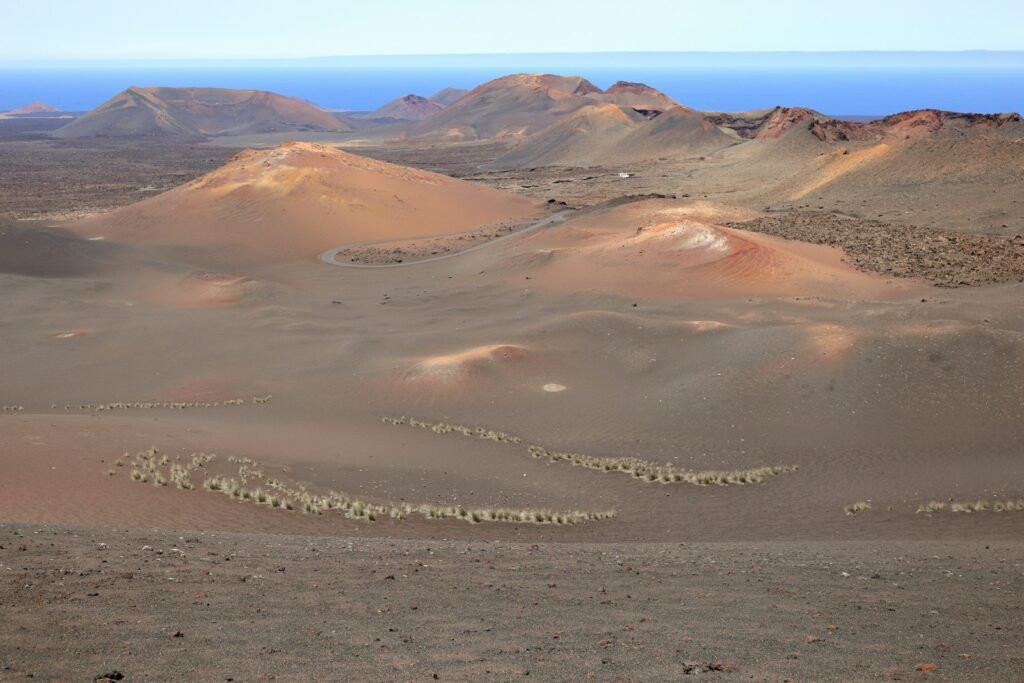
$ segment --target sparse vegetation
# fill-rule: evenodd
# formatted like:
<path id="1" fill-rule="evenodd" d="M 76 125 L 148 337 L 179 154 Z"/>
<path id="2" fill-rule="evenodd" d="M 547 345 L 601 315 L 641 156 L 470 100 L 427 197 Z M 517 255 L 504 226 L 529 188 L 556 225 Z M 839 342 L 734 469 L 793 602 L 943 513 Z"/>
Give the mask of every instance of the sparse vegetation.
<path id="1" fill-rule="evenodd" d="M 521 443 L 521 439 L 503 432 L 482 428 L 472 428 L 443 422 L 437 423 L 431 423 L 403 416 L 398 418 L 386 417 L 382 418 L 384 422 L 398 426 L 405 425 L 429 430 L 438 434 L 456 433 L 465 436 L 495 441 L 501 443 L 517 444 Z"/>
<path id="2" fill-rule="evenodd" d="M 65 404 L 61 405 L 54 403 L 48 404 L 51 410 L 62 409 L 67 412 L 74 411 L 90 411 L 100 413 L 117 411 L 132 410 L 166 409 L 171 410 L 204 409 L 216 408 L 228 406 L 240 406 L 248 404 L 259 405 L 269 403 L 273 397 L 269 394 L 265 396 L 253 396 L 250 400 L 239 398 L 208 402 L 191 401 L 185 402 L 124 402 Z M 21 405 L 3 405 L 0 409 L 1 413 L 19 413 L 24 411 L 25 407 Z"/>
<path id="3" fill-rule="evenodd" d="M 868 511 L 872 509 L 871 503 L 867 501 L 861 501 L 845 506 L 845 513 L 848 515 L 855 515 L 861 512 Z"/>
<path id="4" fill-rule="evenodd" d="M 994 512 L 998 513 L 1007 512 L 1024 511 L 1024 498 L 1014 499 L 1005 498 L 1001 499 L 985 500 L 979 499 L 971 501 L 931 501 L 918 505 L 916 512 L 929 514 L 948 511 L 950 512 L 971 514 L 985 512 Z"/>
<path id="5" fill-rule="evenodd" d="M 469 508 L 457 505 L 375 503 L 335 491 L 322 494 L 310 492 L 301 484 L 290 486 L 275 478 L 267 479 L 262 467 L 251 458 L 230 456 L 225 461 L 237 466 L 237 477 L 213 474 L 203 479 L 202 488 L 208 491 L 221 493 L 233 499 L 285 510 L 298 510 L 306 514 L 321 514 L 332 511 L 340 512 L 349 518 L 373 521 L 386 517 L 401 521 L 416 513 L 427 519 L 457 519 L 471 523 L 498 522 L 563 525 L 575 525 L 614 517 L 615 511 L 562 511 L 526 508 Z M 174 462 L 154 448 L 136 454 L 133 459 L 132 480 L 162 486 L 172 482 L 180 489 L 193 490 L 191 475 L 217 458 L 214 454 L 196 453 L 184 462 L 179 457 Z M 262 483 L 252 488 L 246 486 L 250 481 Z"/>
<path id="6" fill-rule="evenodd" d="M 699 486 L 716 485 L 720 486 L 754 484 L 762 483 L 768 478 L 797 470 L 797 466 L 766 466 L 748 469 L 698 471 L 679 467 L 669 463 L 659 463 L 636 457 L 598 457 L 575 453 L 550 450 L 541 446 L 532 445 L 527 447 L 528 453 L 535 458 L 544 458 L 552 462 L 568 462 L 576 466 L 603 472 L 625 472 L 642 481 L 650 483 L 684 483 Z M 429 430 L 438 434 L 458 433 L 467 436 L 493 440 L 501 443 L 522 444 L 521 438 L 497 431 L 483 428 L 473 428 L 441 422 L 431 423 L 403 416 L 399 417 L 384 417 L 383 422 L 397 426 L 405 425 Z"/>
<path id="7" fill-rule="evenodd" d="M 929 514 L 944 511 L 947 507 L 947 503 L 940 501 L 931 501 L 927 503 L 919 505 L 915 513 L 927 513 Z"/>
<path id="8" fill-rule="evenodd" d="M 625 472 L 637 479 L 650 483 L 683 483 L 699 486 L 715 485 L 719 486 L 757 484 L 770 477 L 797 470 L 796 466 L 767 466 L 749 469 L 694 471 L 666 463 L 658 463 L 634 457 L 597 457 L 574 453 L 553 451 L 537 446 L 529 446 L 528 451 L 534 458 L 545 458 L 552 462 L 566 461 L 574 465 L 598 471 L 609 472 Z"/>

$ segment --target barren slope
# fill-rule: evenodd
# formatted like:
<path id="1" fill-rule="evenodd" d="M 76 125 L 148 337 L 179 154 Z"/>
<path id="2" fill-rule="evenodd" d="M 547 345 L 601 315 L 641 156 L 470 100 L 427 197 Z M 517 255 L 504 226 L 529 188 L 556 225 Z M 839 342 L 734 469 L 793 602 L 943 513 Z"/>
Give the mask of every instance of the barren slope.
<path id="1" fill-rule="evenodd" d="M 304 101 L 264 91 L 203 88 L 131 87 L 88 113 L 56 131 L 53 135 L 63 138 L 156 135 L 218 135 L 300 130 L 345 131 L 350 127 L 332 115 Z"/>
<path id="2" fill-rule="evenodd" d="M 311 258 L 324 249 L 354 241 L 429 235 L 539 215 L 539 202 L 448 177 L 384 163 L 311 143 L 288 143 L 272 150 L 242 152 L 222 167 L 173 190 L 107 214 L 79 221 L 71 227 L 82 235 L 139 243 L 191 246 L 229 245 L 264 259 Z"/>

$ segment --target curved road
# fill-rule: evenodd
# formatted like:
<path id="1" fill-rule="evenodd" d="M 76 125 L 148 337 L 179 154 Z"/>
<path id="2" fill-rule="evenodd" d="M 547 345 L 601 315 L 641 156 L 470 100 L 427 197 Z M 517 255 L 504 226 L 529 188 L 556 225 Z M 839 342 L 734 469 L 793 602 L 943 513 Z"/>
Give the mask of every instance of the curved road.
<path id="1" fill-rule="evenodd" d="M 341 267 L 374 269 L 381 268 L 393 268 L 411 266 L 434 262 L 458 256 L 472 252 L 513 237 L 520 236 L 563 221 L 575 211 L 569 210 L 563 210 L 538 221 L 525 228 L 460 251 L 453 252 L 442 255 L 420 260 L 400 263 L 384 264 L 357 264 L 336 261 L 336 257 L 349 249 L 370 245 L 404 242 L 441 237 L 454 236 L 467 231 L 437 235 L 430 235 L 398 239 L 378 240 L 355 242 L 329 249 L 319 255 L 319 259 L 328 264 Z"/>

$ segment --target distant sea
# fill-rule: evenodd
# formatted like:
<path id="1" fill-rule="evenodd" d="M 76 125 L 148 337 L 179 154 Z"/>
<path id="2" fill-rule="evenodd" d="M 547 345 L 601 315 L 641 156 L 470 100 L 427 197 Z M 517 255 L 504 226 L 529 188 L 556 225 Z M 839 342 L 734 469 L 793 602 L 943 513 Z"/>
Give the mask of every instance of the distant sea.
<path id="1" fill-rule="evenodd" d="M 355 58 L 351 57 L 280 61 L 106 63 L 53 64 L 49 63 L 0 64 L 0 112 L 37 99 L 74 112 L 93 108 L 130 85 L 197 86 L 264 89 L 305 99 L 330 109 L 371 110 L 396 97 L 410 93 L 427 96 L 447 86 L 471 88 L 496 77 L 517 72 L 546 72 L 581 75 L 603 88 L 618 80 L 641 81 L 661 90 L 682 103 L 701 110 L 743 111 L 780 105 L 809 107 L 833 115 L 871 116 L 923 108 L 976 112 L 1024 111 L 1024 53 L 774 53 L 768 54 L 716 53 L 411 57 Z"/>

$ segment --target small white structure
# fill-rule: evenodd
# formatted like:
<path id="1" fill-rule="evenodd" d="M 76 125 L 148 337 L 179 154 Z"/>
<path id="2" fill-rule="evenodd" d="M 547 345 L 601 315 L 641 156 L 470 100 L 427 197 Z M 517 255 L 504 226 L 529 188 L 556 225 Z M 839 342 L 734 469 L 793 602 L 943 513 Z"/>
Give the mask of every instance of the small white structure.
<path id="1" fill-rule="evenodd" d="M 618 175 L 619 178 L 630 178 L 631 174 L 630 173 L 620 172 Z"/>

